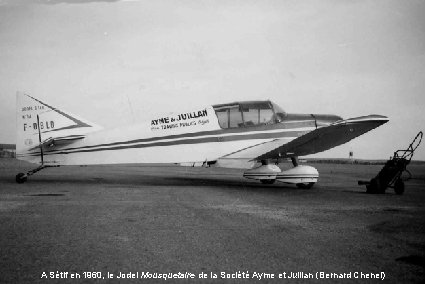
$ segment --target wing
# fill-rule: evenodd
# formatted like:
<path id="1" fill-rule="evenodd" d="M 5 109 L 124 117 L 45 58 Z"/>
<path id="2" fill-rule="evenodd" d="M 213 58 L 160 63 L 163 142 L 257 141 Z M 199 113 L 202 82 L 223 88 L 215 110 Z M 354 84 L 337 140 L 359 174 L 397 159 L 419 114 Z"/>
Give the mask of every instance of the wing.
<path id="1" fill-rule="evenodd" d="M 319 128 L 278 147 L 261 155 L 252 160 L 263 160 L 299 156 L 303 156 L 324 151 L 345 143 L 389 121 L 387 117 L 378 115 L 369 115 L 345 120 L 341 120 L 327 126 Z"/>

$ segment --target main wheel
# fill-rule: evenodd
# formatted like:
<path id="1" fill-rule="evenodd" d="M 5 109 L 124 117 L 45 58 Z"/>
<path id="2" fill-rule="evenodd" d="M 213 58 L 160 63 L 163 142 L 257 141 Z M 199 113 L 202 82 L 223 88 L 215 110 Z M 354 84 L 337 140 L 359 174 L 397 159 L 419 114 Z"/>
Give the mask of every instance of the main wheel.
<path id="1" fill-rule="evenodd" d="M 16 182 L 20 184 L 26 182 L 27 180 L 27 176 L 23 173 L 18 173 L 16 176 Z"/>
<path id="2" fill-rule="evenodd" d="M 273 184 L 275 181 L 275 179 L 262 179 L 259 181 L 263 184 Z"/>
<path id="3" fill-rule="evenodd" d="M 301 189 L 308 189 L 312 188 L 315 183 L 314 182 L 311 182 L 307 183 L 297 183 L 296 186 Z"/>
<path id="4" fill-rule="evenodd" d="M 405 185 L 401 178 L 398 178 L 395 183 L 394 186 L 394 190 L 396 194 L 401 195 L 404 193 L 405 189 Z"/>

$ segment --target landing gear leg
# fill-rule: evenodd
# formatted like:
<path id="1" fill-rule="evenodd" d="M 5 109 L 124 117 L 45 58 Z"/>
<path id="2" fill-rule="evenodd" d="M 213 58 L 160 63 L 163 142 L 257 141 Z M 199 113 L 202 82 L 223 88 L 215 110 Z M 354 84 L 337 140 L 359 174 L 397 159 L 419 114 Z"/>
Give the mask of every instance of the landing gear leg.
<path id="1" fill-rule="evenodd" d="M 37 122 L 38 128 L 37 126 L 38 131 L 39 145 L 40 151 L 41 165 L 38 167 L 25 173 L 18 173 L 16 176 L 16 182 L 20 184 L 26 182 L 28 178 L 28 176 L 30 176 L 43 169 L 49 167 L 59 167 L 59 165 L 45 165 L 44 162 L 43 146 L 41 136 L 39 116 L 37 113 Z"/>
<path id="2" fill-rule="evenodd" d="M 299 164 L 298 157 L 291 157 L 291 161 L 292 161 L 294 167 L 297 167 Z"/>
<path id="3" fill-rule="evenodd" d="M 50 167 L 59 167 L 59 165 L 42 165 L 38 167 L 29 171 L 26 173 L 18 173 L 16 176 L 16 182 L 20 184 L 26 182 L 28 178 L 28 177 L 45 168 Z"/>

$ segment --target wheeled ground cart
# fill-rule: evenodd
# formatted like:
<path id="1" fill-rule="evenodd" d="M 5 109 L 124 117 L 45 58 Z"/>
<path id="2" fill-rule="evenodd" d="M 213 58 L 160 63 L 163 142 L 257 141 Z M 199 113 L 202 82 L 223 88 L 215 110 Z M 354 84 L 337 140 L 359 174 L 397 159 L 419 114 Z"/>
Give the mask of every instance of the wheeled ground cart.
<path id="1" fill-rule="evenodd" d="M 411 174 L 406 168 L 410 162 L 413 156 L 414 152 L 420 144 L 423 137 L 423 132 L 420 131 L 406 150 L 397 150 L 394 154 L 393 158 L 387 161 L 385 165 L 377 175 L 369 181 L 358 181 L 358 185 L 366 185 L 366 193 L 385 193 L 387 187 L 394 188 L 395 193 L 401 195 L 405 189 L 405 185 L 403 180 L 401 177 L 404 172 L 408 172 L 408 177 L 404 179 L 405 181 L 411 178 Z"/>

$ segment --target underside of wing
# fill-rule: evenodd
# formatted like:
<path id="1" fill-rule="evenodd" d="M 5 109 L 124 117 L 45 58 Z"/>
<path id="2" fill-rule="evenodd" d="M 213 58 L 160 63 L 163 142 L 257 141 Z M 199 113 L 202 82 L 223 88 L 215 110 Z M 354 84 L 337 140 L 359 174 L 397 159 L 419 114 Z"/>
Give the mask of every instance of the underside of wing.
<path id="1" fill-rule="evenodd" d="M 387 117 L 378 115 L 369 115 L 345 120 L 341 120 L 327 126 L 319 128 L 295 139 L 253 159 L 258 161 L 270 159 L 284 158 L 309 155 L 324 151 L 345 143 L 389 121 Z"/>

